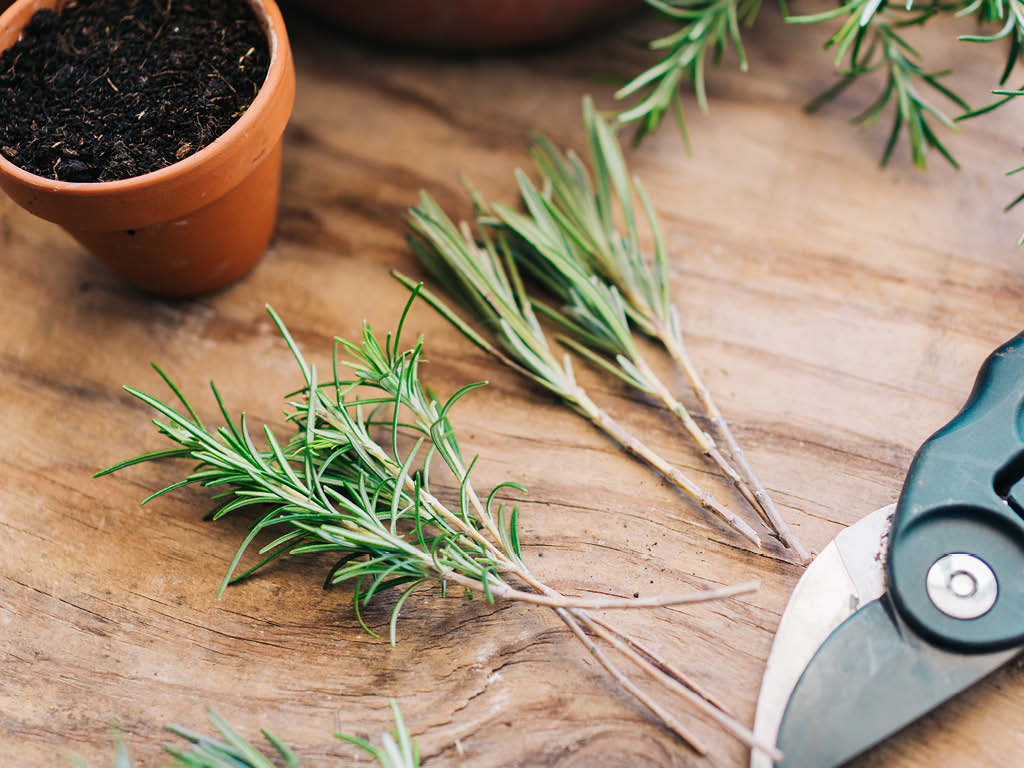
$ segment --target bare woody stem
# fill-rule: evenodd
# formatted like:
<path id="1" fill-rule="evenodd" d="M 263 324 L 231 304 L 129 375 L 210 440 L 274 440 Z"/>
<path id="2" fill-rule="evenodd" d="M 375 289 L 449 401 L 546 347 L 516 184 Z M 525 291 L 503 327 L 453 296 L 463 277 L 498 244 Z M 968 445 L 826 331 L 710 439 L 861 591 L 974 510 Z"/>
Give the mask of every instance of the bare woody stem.
<path id="1" fill-rule="evenodd" d="M 770 520 L 758 499 L 756 493 L 719 450 L 713 438 L 704 431 L 695 421 L 689 411 L 671 392 L 668 388 L 654 372 L 644 358 L 638 355 L 631 360 L 654 391 L 655 396 L 680 420 L 706 456 L 712 460 L 731 482 L 744 499 L 768 527 L 775 531 L 775 526 Z"/>
<path id="2" fill-rule="evenodd" d="M 566 624 L 576 637 L 581 637 L 578 622 L 583 621 L 593 634 L 598 634 L 608 642 L 615 641 L 615 646 L 630 661 L 638 666 L 656 682 L 676 692 L 679 686 L 687 688 L 693 695 L 683 695 L 689 701 L 694 696 L 706 703 L 698 708 L 710 707 L 719 711 L 711 716 L 717 722 L 730 722 L 726 729 L 751 748 L 760 747 L 755 741 L 747 740 L 744 730 L 730 710 L 703 690 L 667 661 L 634 639 L 615 629 L 605 622 L 591 616 L 583 609 L 555 608 L 555 612 Z M 562 598 L 559 593 L 536 578 L 523 562 L 514 572 L 522 580 L 538 592 L 553 598 Z M 684 731 L 677 722 L 666 722 L 667 726 L 698 752 L 703 754 L 703 746 L 695 737 Z M 624 676 L 604 655 L 596 655 L 596 659 L 619 683 Z M 493 532 L 493 518 L 483 510 L 475 493 L 470 485 L 470 493 L 489 528 Z M 639 697 L 639 701 L 654 714 L 660 717 L 660 709 L 652 708 L 646 697 Z M 596 646 L 586 642 L 586 646 L 592 653 Z M 641 653 L 629 652 L 629 648 L 635 649 Z"/>
<path id="3" fill-rule="evenodd" d="M 646 599 L 599 598 L 591 600 L 566 597 L 535 578 L 526 566 L 513 563 L 506 557 L 498 555 L 503 565 L 537 591 L 533 593 L 520 591 L 501 583 L 488 588 L 492 596 L 526 603 L 551 607 L 613 679 L 698 753 L 705 754 L 706 748 L 679 721 L 628 678 L 586 635 L 579 623 L 584 623 L 590 631 L 607 642 L 658 683 L 691 702 L 749 747 L 765 749 L 731 714 L 664 661 L 635 641 L 585 613 L 586 609 L 647 608 L 728 598 L 757 590 L 756 582 L 693 593 L 676 597 L 658 597 Z M 442 576 L 453 583 L 480 591 L 480 583 L 459 574 L 447 573 Z M 493 525 L 492 517 L 485 513 L 483 519 Z M 637 653 L 633 648 L 641 650 L 651 661 Z"/>
<path id="4" fill-rule="evenodd" d="M 630 693 L 649 711 L 700 755 L 706 754 L 706 749 L 701 741 L 694 736 L 676 719 L 660 706 L 647 694 L 630 681 L 626 676 L 588 637 L 580 625 L 580 621 L 589 621 L 587 614 L 578 610 L 571 611 L 564 608 L 555 608 L 555 612 L 575 636 L 614 680 L 625 690 Z M 663 685 L 668 684 L 663 680 L 659 680 Z"/>
<path id="5" fill-rule="evenodd" d="M 671 677 L 660 678 L 661 671 L 653 664 L 639 655 L 622 640 L 609 632 L 592 618 L 581 616 L 582 620 L 593 633 L 604 640 L 633 661 L 652 678 L 665 679 L 669 688 L 695 706 L 747 746 L 763 751 L 774 760 L 780 760 L 782 755 L 775 747 L 760 741 L 754 733 L 740 724 L 737 720 L 709 702 L 705 698 Z"/>
<path id="6" fill-rule="evenodd" d="M 591 598 L 575 598 L 562 595 L 553 591 L 543 594 L 519 590 L 505 584 L 497 583 L 489 586 L 489 591 L 492 597 L 554 608 L 584 609 L 591 610 L 653 608 L 696 603 L 728 598 L 756 591 L 758 587 L 758 582 L 748 582 L 742 584 L 678 595 L 655 596 L 648 598 L 617 598 L 613 597 Z M 482 591 L 482 584 L 477 580 L 452 571 L 442 571 L 440 577 L 449 582 L 478 591 Z"/>
<path id="7" fill-rule="evenodd" d="M 749 464 L 742 450 L 736 441 L 728 424 L 716 405 L 710 393 L 688 355 L 685 348 L 657 318 L 649 316 L 655 331 L 673 359 L 684 373 L 714 427 L 724 440 L 727 449 L 752 487 L 755 496 L 766 517 L 766 521 L 784 545 L 792 549 L 801 563 L 806 563 L 811 556 L 778 511 L 763 485 Z"/>
<path id="8" fill-rule="evenodd" d="M 642 654 L 657 667 L 660 673 L 681 683 L 729 717 L 735 718 L 734 714 L 723 704 L 706 692 L 673 665 L 656 653 L 603 620 L 591 616 L 583 609 L 572 609 L 572 615 L 582 618 L 587 617 L 588 622 L 592 622 L 614 634 Z M 558 592 L 542 582 L 523 564 L 515 573 L 519 578 L 539 592 L 553 596 L 559 596 Z"/>
<path id="9" fill-rule="evenodd" d="M 688 732 L 682 724 L 667 710 L 618 670 L 601 650 L 568 613 L 565 609 L 558 609 L 560 615 L 565 612 L 563 619 L 577 638 L 622 688 L 629 692 L 666 725 L 697 752 L 702 755 L 706 754 L 706 747 Z"/>
<path id="10" fill-rule="evenodd" d="M 627 450 L 643 460 L 659 471 L 670 482 L 692 498 L 704 509 L 719 517 L 759 548 L 762 547 L 760 537 L 747 523 L 720 503 L 711 493 L 704 490 L 680 471 L 627 431 L 608 414 L 593 403 L 581 389 L 577 401 L 582 413 L 593 423 L 614 439 Z"/>
<path id="11" fill-rule="evenodd" d="M 613 627 L 605 620 L 590 616 L 590 621 L 617 635 L 648 660 L 663 674 L 667 675 L 691 690 L 710 704 L 732 718 L 736 718 L 734 712 L 714 696 L 706 691 L 673 664 L 657 653 L 643 644 Z"/>
<path id="12" fill-rule="evenodd" d="M 581 632 L 577 622 L 584 624 L 591 633 L 608 643 L 653 680 L 690 702 L 748 747 L 761 750 L 775 759 L 781 758 L 772 746 L 760 742 L 750 730 L 741 725 L 732 713 L 690 681 L 670 664 L 653 652 L 603 621 L 591 616 L 583 610 L 558 608 L 556 612 L 582 642 Z M 611 662 L 591 642 L 584 642 L 585 646 L 616 680 L 622 684 L 621 673 L 612 668 Z M 705 754 L 703 744 L 684 731 L 677 721 L 669 720 L 665 723 L 699 753 Z M 652 712 L 663 719 L 661 708 L 651 703 L 646 696 L 639 696 L 636 687 L 623 686 L 629 690 Z M 547 593 L 554 592 L 538 581 L 527 571 L 519 575 L 534 587 Z"/>
<path id="13" fill-rule="evenodd" d="M 526 565 L 508 562 L 509 570 L 534 589 L 535 595 L 504 587 L 491 587 L 491 595 L 552 607 L 574 635 L 582 641 L 585 636 L 579 624 L 583 622 L 591 632 L 608 642 L 655 681 L 689 701 L 698 702 L 696 706 L 751 748 L 763 748 L 726 707 L 707 694 L 670 664 L 635 640 L 590 615 L 580 605 L 567 609 L 572 598 L 567 598 L 535 577 Z M 612 677 L 636 697 L 639 702 L 701 755 L 705 752 L 703 745 L 674 718 L 666 718 L 664 710 L 633 684 L 626 677 L 591 641 L 587 640 L 583 644 Z M 713 600 L 738 595 L 757 588 L 755 583 L 697 593 L 691 597 Z M 493 517 L 481 503 L 472 485 L 468 483 L 467 492 L 478 514 L 491 535 L 498 536 Z M 588 608 L 617 607 L 602 599 L 599 605 L 592 603 Z M 489 550 L 503 560 L 507 560 L 502 553 L 487 542 Z M 621 607 L 642 607 L 635 598 Z M 542 603 L 541 596 L 546 596 L 550 602 Z M 668 605 L 658 598 L 654 598 L 658 603 Z M 474 538 L 487 540 L 477 534 Z M 562 605 L 553 607 L 554 601 Z M 465 584 L 471 587 L 480 585 Z"/>

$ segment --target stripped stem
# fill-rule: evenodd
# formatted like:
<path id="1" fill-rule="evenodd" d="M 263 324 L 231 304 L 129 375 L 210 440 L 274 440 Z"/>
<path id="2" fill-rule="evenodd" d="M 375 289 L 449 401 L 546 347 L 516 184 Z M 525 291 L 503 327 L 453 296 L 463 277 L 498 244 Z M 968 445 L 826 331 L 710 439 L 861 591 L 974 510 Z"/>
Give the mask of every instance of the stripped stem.
<path id="1" fill-rule="evenodd" d="M 553 608 L 581 609 L 594 610 L 648 608 L 654 608 L 688 604 L 724 599 L 754 592 L 758 589 L 758 582 L 749 582 L 720 588 L 693 592 L 688 594 L 655 596 L 647 598 L 576 598 L 564 596 L 553 591 L 548 594 L 522 591 L 503 584 L 491 585 L 489 590 L 492 597 Z M 454 572 L 443 573 L 444 580 L 473 590 L 482 591 L 478 582 Z M 509 571 L 520 575 L 520 571 L 510 565 Z"/>
<path id="2" fill-rule="evenodd" d="M 810 561 L 810 554 L 782 516 L 759 478 L 750 465 L 742 449 L 736 440 L 728 423 L 715 403 L 711 394 L 693 363 L 680 339 L 676 339 L 661 323 L 654 322 L 657 335 L 687 379 L 693 391 L 701 403 L 707 417 L 725 443 L 726 448 L 751 486 L 766 523 L 778 536 L 781 542 L 792 550 L 802 564 Z"/>
<path id="3" fill-rule="evenodd" d="M 693 499 L 704 509 L 720 518 L 757 547 L 761 547 L 760 537 L 745 521 L 723 505 L 709 492 L 699 487 L 683 473 L 669 463 L 626 430 L 607 413 L 596 406 L 583 392 L 578 403 L 584 416 L 628 451 L 646 462 L 656 469 L 670 482 Z"/>
<path id="4" fill-rule="evenodd" d="M 737 720 L 710 703 L 706 698 L 695 692 L 688 686 L 669 677 L 669 685 L 675 693 L 689 701 L 739 740 L 755 749 L 763 751 L 774 760 L 781 760 L 782 756 L 778 749 L 760 742 L 751 730 L 740 724 Z M 656 666 L 630 648 L 628 643 L 611 634 L 593 619 L 585 618 L 584 623 L 597 635 L 633 661 L 650 676 L 660 680 L 661 671 Z"/>

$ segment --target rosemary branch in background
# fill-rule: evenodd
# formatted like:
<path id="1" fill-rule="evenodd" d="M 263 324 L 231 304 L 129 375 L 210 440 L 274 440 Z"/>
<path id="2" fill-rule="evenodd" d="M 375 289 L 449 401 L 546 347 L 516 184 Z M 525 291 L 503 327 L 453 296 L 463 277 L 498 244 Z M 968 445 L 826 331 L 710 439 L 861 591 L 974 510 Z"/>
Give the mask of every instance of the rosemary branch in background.
<path id="1" fill-rule="evenodd" d="M 1024 192 L 1019 195 L 1005 207 L 1004 211 L 1009 211 L 1015 207 L 1024 200 Z M 1014 175 L 1024 170 L 1024 164 L 1006 173 L 1007 176 Z M 1024 234 L 1023 232 L 1018 241 L 1018 245 L 1024 245 Z M 1024 90 L 1015 92 L 1018 95 L 1024 95 Z"/>
<path id="2" fill-rule="evenodd" d="M 469 479 L 476 460 L 465 461 L 448 415 L 460 398 L 480 384 L 465 385 L 442 404 L 426 394 L 418 375 L 423 343 L 400 352 L 401 329 L 419 289 L 415 287 L 396 330 L 381 342 L 366 323 L 359 343 L 336 339 L 330 380 L 320 382 L 315 365 L 308 364 L 281 319 L 267 307 L 301 371 L 304 386 L 290 396 L 286 418 L 296 432 L 283 447 L 268 427 L 263 428 L 268 448 L 257 449 L 243 415 L 233 420 L 215 386 L 210 385 L 226 424 L 212 431 L 205 426 L 179 388 L 157 367 L 184 410 L 178 410 L 131 386 L 125 390 L 156 410 L 164 418 L 153 420 L 159 432 L 180 447 L 140 455 L 97 474 L 104 475 L 135 464 L 166 458 L 186 458 L 199 463 L 189 476 L 151 495 L 143 503 L 188 484 L 222 488 L 212 520 L 254 504 L 264 508 L 232 560 L 221 587 L 245 578 L 284 554 L 332 553 L 338 558 L 324 585 L 354 582 L 353 601 L 356 616 L 368 633 L 359 611 L 377 594 L 400 588 L 389 622 L 391 643 L 395 643 L 397 615 L 413 591 L 425 584 L 453 585 L 491 601 L 502 599 L 550 607 L 610 675 L 668 727 L 700 752 L 701 748 L 670 711 L 626 675 L 588 635 L 601 639 L 665 692 L 683 698 L 749 746 L 772 751 L 714 701 L 653 652 L 588 613 L 588 609 L 648 608 L 726 598 L 754 590 L 756 583 L 700 591 L 683 595 L 637 599 L 567 597 L 535 578 L 523 562 L 520 551 L 517 510 L 494 502 L 502 488 L 522 488 L 513 482 L 500 484 L 481 502 Z M 437 457 L 458 485 L 458 503 L 451 507 L 434 494 L 430 468 Z M 264 559 L 238 576 L 234 575 L 242 556 L 259 534 L 273 530 L 280 535 L 258 551 Z M 400 446 L 407 438 L 416 441 L 404 454 Z"/>
<path id="3" fill-rule="evenodd" d="M 706 115 L 708 111 L 705 74 L 709 61 L 717 66 L 730 44 L 735 51 L 740 71 L 747 71 L 748 63 L 741 36 L 740 24 L 750 27 L 754 23 L 761 6 L 760 0 L 645 0 L 651 7 L 680 26 L 676 32 L 649 42 L 649 48 L 662 54 L 662 58 L 654 65 L 630 81 L 614 94 L 617 101 L 641 96 L 638 102 L 619 113 L 617 119 L 621 125 L 637 123 L 635 139 L 639 141 L 658 127 L 666 112 L 671 108 L 683 137 L 688 142 L 680 88 L 684 82 L 692 82 L 699 110 Z"/>
<path id="4" fill-rule="evenodd" d="M 186 753 L 171 745 L 164 745 L 164 750 L 174 759 L 171 768 L 276 768 L 276 764 L 270 760 L 213 710 L 209 708 L 208 717 L 223 741 L 208 737 L 171 724 L 165 728 L 191 745 Z M 333 737 L 353 744 L 376 760 L 381 768 L 419 768 L 420 762 L 418 744 L 410 735 L 396 703 L 393 699 L 391 705 L 395 723 L 394 731 L 382 735 L 379 747 L 355 736 L 337 733 Z M 287 768 L 301 768 L 301 763 L 287 745 L 268 731 L 262 730 L 264 737 Z M 134 763 L 121 736 L 116 736 L 115 742 L 114 768 L 134 768 Z M 92 768 L 85 760 L 75 754 L 67 754 L 66 759 L 75 768 Z"/>
<path id="5" fill-rule="evenodd" d="M 955 131 L 954 119 L 924 98 L 923 89 L 946 98 L 965 112 L 957 120 L 991 111 L 1019 94 L 1009 91 L 996 92 L 1004 98 L 972 112 L 965 99 L 940 83 L 950 70 L 932 72 L 922 68 L 921 55 L 902 34 L 908 28 L 922 26 L 938 14 L 973 19 L 980 25 L 1000 25 L 993 34 L 962 34 L 958 40 L 976 43 L 1007 41 L 1008 54 L 998 82 L 1003 86 L 1024 56 L 1024 5 L 1021 0 L 961 0 L 896 3 L 886 0 L 848 0 L 825 12 L 790 16 L 784 2 L 780 2 L 788 23 L 804 25 L 839 24 L 824 46 L 833 50 L 838 82 L 810 102 L 806 109 L 813 112 L 835 98 L 860 78 L 881 72 L 885 82 L 878 99 L 852 121 L 870 127 L 892 105 L 893 123 L 882 156 L 882 165 L 887 164 L 902 131 L 908 136 L 913 163 L 923 170 L 928 148 L 933 148 L 955 167 L 960 167 L 937 135 L 933 122 Z M 614 95 L 618 100 L 642 96 L 636 103 L 617 112 L 617 125 L 637 124 L 637 140 L 656 129 L 669 108 L 675 112 L 684 140 L 688 142 L 682 108 L 681 87 L 690 82 L 701 112 L 707 113 L 706 74 L 708 61 L 717 65 L 731 46 L 742 72 L 749 68 L 741 36 L 740 25 L 752 26 L 757 17 L 761 0 L 645 0 L 659 14 L 679 27 L 676 31 L 652 41 L 648 47 L 663 54 L 659 61 L 631 80 Z"/>
<path id="6" fill-rule="evenodd" d="M 956 169 L 959 165 L 938 137 L 929 122 L 931 117 L 950 130 L 957 131 L 953 120 L 923 97 L 915 85 L 917 83 L 948 99 L 966 112 L 971 109 L 965 100 L 940 82 L 951 70 L 927 73 L 919 64 L 920 54 L 901 35 L 901 29 L 921 25 L 946 7 L 936 1 L 919 9 L 911 6 L 892 6 L 883 0 L 852 0 L 836 9 L 818 14 L 788 17 L 787 22 L 797 24 L 811 24 L 843 18 L 842 26 L 826 42 L 825 47 L 836 49 L 834 63 L 840 80 L 807 105 L 807 111 L 812 112 L 833 99 L 862 77 L 880 70 L 885 73 L 886 83 L 879 97 L 852 121 L 869 127 L 876 122 L 889 105 L 893 104 L 893 123 L 881 159 L 883 167 L 887 164 L 903 129 L 907 131 L 913 163 L 922 170 L 926 168 L 926 156 L 928 148 L 934 148 Z"/>
<path id="7" fill-rule="evenodd" d="M 475 344 L 527 378 L 555 394 L 574 410 L 603 431 L 632 453 L 647 462 L 706 510 L 718 516 L 759 548 L 761 543 L 755 531 L 708 492 L 621 426 L 605 411 L 595 404 L 586 391 L 578 384 L 568 354 L 560 361 L 555 355 L 534 313 L 532 301 L 526 293 L 506 239 L 500 236 L 497 245 L 484 229 L 480 231 L 481 246 L 466 224 L 461 231 L 425 191 L 417 207 L 410 210 L 410 225 L 417 236 L 410 243 L 424 265 L 453 295 L 462 299 L 497 336 L 505 351 L 500 351 L 462 320 L 434 294 L 424 291 L 423 297 Z M 606 312 L 605 320 L 632 342 L 624 319 L 612 295 L 607 295 L 593 306 L 596 313 Z M 407 277 L 395 272 L 397 278 L 411 290 L 415 284 Z"/>
<path id="8" fill-rule="evenodd" d="M 685 348 L 679 313 L 671 297 L 667 252 L 658 219 L 642 184 L 630 176 L 620 147 L 610 127 L 595 110 L 589 96 L 583 102 L 583 118 L 591 162 L 590 170 L 574 152 L 563 154 L 545 137 L 535 137 L 531 154 L 542 181 L 544 195 L 539 194 L 524 174 L 518 173 L 519 188 L 528 216 L 499 205 L 493 207 L 500 220 L 518 234 L 528 247 L 516 251 L 539 280 L 564 303 L 564 314 L 538 304 L 544 313 L 576 335 L 585 347 L 564 338 L 562 342 L 634 387 L 657 397 L 681 420 L 704 454 L 712 459 L 785 546 L 791 548 L 802 563 L 809 559 L 808 553 L 777 510 L 771 498 L 753 470 Z M 738 471 L 723 455 L 712 437 L 697 425 L 685 407 L 657 377 L 637 349 L 628 322 L 663 344 L 696 394 L 706 414 L 738 466 Z M 641 245 L 634 196 L 638 196 L 655 243 L 653 257 L 647 257 Z M 599 351 L 613 355 L 617 366 L 598 355 Z M 620 232 L 619 219 L 626 227 Z"/>
<path id="9" fill-rule="evenodd" d="M 1024 4 L 1019 0 L 967 0 L 956 5 L 955 17 L 960 18 L 973 16 L 979 25 L 1001 24 L 999 31 L 989 35 L 962 35 L 958 37 L 959 41 L 982 43 L 989 43 L 1007 40 L 1009 44 L 1006 63 L 999 80 L 999 86 L 1004 86 L 1019 62 L 1024 61 Z M 1007 98 L 989 107 L 989 109 L 1007 102 Z"/>

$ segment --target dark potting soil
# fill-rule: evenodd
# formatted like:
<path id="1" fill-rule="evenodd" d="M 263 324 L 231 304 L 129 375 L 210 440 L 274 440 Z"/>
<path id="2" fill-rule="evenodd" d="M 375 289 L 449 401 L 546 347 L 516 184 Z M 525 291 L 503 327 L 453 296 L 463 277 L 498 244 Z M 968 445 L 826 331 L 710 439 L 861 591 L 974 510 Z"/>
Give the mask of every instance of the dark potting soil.
<path id="1" fill-rule="evenodd" d="M 35 14 L 19 42 L 0 56 L 0 151 L 12 163 L 34 174 L 63 181 L 90 182 L 126 179 L 166 167 L 204 148 L 228 129 L 250 105 L 266 77 L 270 56 L 266 35 L 247 0 L 70 0 L 59 15 L 44 10 Z"/>

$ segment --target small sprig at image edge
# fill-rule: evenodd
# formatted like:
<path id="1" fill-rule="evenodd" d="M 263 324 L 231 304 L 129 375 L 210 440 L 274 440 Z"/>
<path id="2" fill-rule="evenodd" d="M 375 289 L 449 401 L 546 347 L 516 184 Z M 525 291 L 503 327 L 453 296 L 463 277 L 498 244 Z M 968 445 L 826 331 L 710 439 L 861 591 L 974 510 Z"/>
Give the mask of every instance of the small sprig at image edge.
<path id="1" fill-rule="evenodd" d="M 174 760 L 168 768 L 277 768 L 278 764 L 272 761 L 212 708 L 207 712 L 210 721 L 220 738 L 207 736 L 176 725 L 169 725 L 164 728 L 187 743 L 187 747 L 164 743 L 163 750 Z M 353 744 L 376 761 L 380 768 L 420 768 L 419 744 L 410 734 L 395 700 L 391 700 L 390 704 L 395 725 L 393 731 L 381 734 L 379 746 L 357 736 L 335 732 L 334 738 Z M 286 768 L 302 768 L 302 763 L 289 746 L 268 730 L 261 729 L 262 735 Z M 136 768 L 136 764 L 125 742 L 123 733 L 115 729 L 113 768 Z M 64 756 L 72 768 L 94 768 L 83 757 L 68 751 Z"/>

